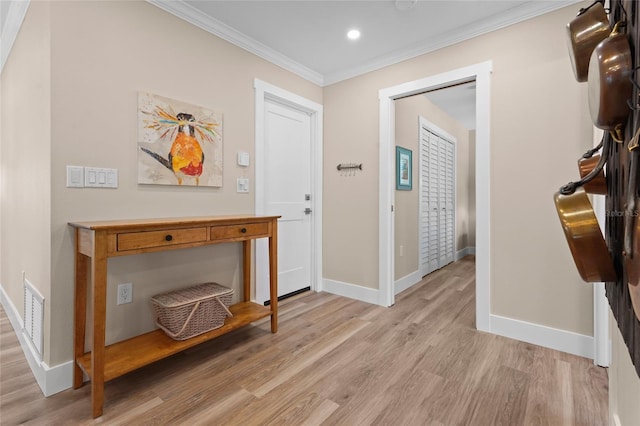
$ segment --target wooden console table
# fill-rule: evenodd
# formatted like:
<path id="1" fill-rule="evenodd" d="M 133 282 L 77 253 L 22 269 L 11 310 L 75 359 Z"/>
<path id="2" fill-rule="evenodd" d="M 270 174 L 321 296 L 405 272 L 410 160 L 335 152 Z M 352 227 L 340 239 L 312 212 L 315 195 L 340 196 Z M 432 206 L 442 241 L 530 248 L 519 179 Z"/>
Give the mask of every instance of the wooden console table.
<path id="1" fill-rule="evenodd" d="M 226 216 L 164 219 L 81 222 L 69 223 L 75 230 L 74 374 L 74 389 L 83 385 L 83 371 L 91 379 L 92 413 L 94 418 L 102 415 L 104 399 L 104 383 L 132 371 L 265 317 L 271 316 L 271 332 L 277 333 L 277 220 L 279 216 Z M 111 257 L 132 255 L 239 241 L 243 242 L 243 301 L 229 307 L 234 316 L 227 319 L 222 327 L 184 341 L 174 341 L 158 329 L 105 347 L 106 288 L 107 284 L 107 259 Z M 270 305 L 266 307 L 250 301 L 251 255 L 251 241 L 258 238 L 269 238 L 270 294 Z M 90 352 L 84 353 L 85 344 L 87 292 L 91 285 L 93 335 Z"/>

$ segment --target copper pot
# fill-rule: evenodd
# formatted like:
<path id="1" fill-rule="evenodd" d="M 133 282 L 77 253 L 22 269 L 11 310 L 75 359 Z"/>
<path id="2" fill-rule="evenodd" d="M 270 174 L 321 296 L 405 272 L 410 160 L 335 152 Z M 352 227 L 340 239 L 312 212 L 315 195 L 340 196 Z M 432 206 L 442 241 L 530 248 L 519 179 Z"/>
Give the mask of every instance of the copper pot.
<path id="1" fill-rule="evenodd" d="M 587 8 L 581 9 L 577 17 L 567 24 L 567 40 L 570 56 L 572 66 L 575 77 L 578 82 L 587 82 L 590 57 L 594 49 L 600 42 L 608 37 L 611 31 L 608 19 L 602 3 L 596 2 Z"/>
<path id="2" fill-rule="evenodd" d="M 607 195 L 607 181 L 603 170 L 601 170 L 593 179 L 583 185 L 585 191 L 590 194 Z M 581 158 L 578 162 L 578 166 L 581 179 L 588 175 L 596 166 L 600 160 L 600 155 L 595 155 L 589 158 Z"/>
<path id="3" fill-rule="evenodd" d="M 629 43 L 627 36 L 618 30 L 621 23 L 617 23 L 610 36 L 599 43 L 594 50 L 590 59 L 588 75 L 588 92 L 589 108 L 592 120 L 595 126 L 604 130 L 615 131 L 618 143 L 622 141 L 622 130 L 629 114 L 629 108 L 626 101 L 631 98 L 632 86 L 630 78 L 632 67 L 632 60 Z"/>
<path id="4" fill-rule="evenodd" d="M 581 277 L 586 282 L 603 282 L 616 281 L 617 277 L 614 265 L 591 204 L 585 191 L 580 189 L 569 195 L 554 194 L 554 200 L 557 212 L 569 247 L 576 266 Z"/>

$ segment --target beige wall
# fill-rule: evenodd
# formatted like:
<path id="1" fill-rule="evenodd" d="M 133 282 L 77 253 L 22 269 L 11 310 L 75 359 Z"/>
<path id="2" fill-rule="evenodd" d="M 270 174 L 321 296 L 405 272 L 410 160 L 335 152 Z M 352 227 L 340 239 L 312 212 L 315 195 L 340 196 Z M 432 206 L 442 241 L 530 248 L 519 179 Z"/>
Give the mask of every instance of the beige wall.
<path id="1" fill-rule="evenodd" d="M 2 75 L 3 100 L 2 111 L 2 283 L 16 307 L 21 305 L 21 286 L 16 273 L 22 269 L 47 298 L 45 361 L 51 366 L 71 359 L 73 271 L 71 231 L 65 223 L 75 220 L 252 212 L 254 195 L 235 194 L 233 182 L 241 172 L 234 164 L 237 150 L 253 151 L 253 80 L 254 76 L 324 104 L 324 278 L 378 288 L 378 89 L 488 60 L 494 61 L 491 82 L 491 313 L 589 335 L 592 329 L 591 287 L 582 283 L 575 270 L 550 197 L 561 184 L 576 178 L 575 161 L 591 142 L 591 126 L 586 107 L 586 87 L 574 81 L 564 42 L 566 23 L 576 15 L 574 6 L 322 89 L 143 2 L 32 2 L 26 21 Z M 224 189 L 138 186 L 136 182 L 136 93 L 139 89 L 225 111 Z M 208 279 L 235 286 L 239 280 L 239 247 L 229 245 L 110 260 L 109 303 L 113 301 L 116 283 L 134 282 L 134 304 L 108 307 L 109 341 L 118 340 L 152 327 L 147 301 L 149 295 L 182 284 Z M 119 189 L 66 189 L 64 183 L 66 164 L 119 168 Z M 363 162 L 363 171 L 348 178 L 334 170 L 339 162 Z M 31 119 L 11 126 L 5 123 L 19 117 L 18 110 Z M 20 144 L 7 141 L 20 130 L 28 134 L 19 136 Z M 12 104 L 28 101 L 32 103 L 19 110 Z M 532 167 L 542 163 L 542 173 Z M 253 182 L 253 166 L 247 171 Z M 53 52 L 49 71 L 49 51 Z"/>
<path id="2" fill-rule="evenodd" d="M 609 313 L 610 329 L 610 334 L 612 342 L 612 354 L 611 365 L 608 372 L 609 382 L 609 424 L 614 425 L 618 424 L 623 426 L 640 424 L 640 384 L 640 380 L 633 365 L 628 351 L 611 310 Z M 614 423 L 614 417 L 618 417 L 619 423 Z"/>
<path id="3" fill-rule="evenodd" d="M 51 86 L 50 69 L 49 2 L 37 2 L 32 5 L 0 77 L 2 88 L 0 124 L 1 143 L 0 210 L 1 223 L 0 256 L 1 272 L 0 281 L 9 298 L 22 317 L 23 305 L 22 270 L 26 272 L 26 278 L 46 297 L 45 315 L 51 311 L 51 248 L 50 217 L 51 197 L 50 90 Z M 48 322 L 45 326 L 45 344 L 49 341 Z"/>
<path id="4" fill-rule="evenodd" d="M 456 250 L 461 250 L 468 247 L 470 214 L 469 205 L 469 187 L 475 185 L 474 175 L 470 175 L 469 152 L 469 131 L 422 95 L 418 95 L 395 101 L 395 125 L 396 145 L 412 150 L 413 160 L 413 167 L 412 171 L 413 187 L 411 191 L 395 190 L 395 280 L 419 270 L 419 176 L 420 153 L 419 139 L 420 135 L 419 124 L 420 115 L 455 138 L 456 142 Z"/>
<path id="5" fill-rule="evenodd" d="M 254 78 L 258 78 L 322 104 L 321 88 L 189 24 L 145 2 L 32 2 L 23 28 L 3 74 L 3 123 L 16 115 L 24 117 L 10 130 L 3 127 L 3 161 L 19 171 L 3 174 L 3 197 L 11 198 L 6 205 L 3 198 L 3 234 L 2 283 L 16 307 L 23 304 L 16 272 L 23 268 L 47 297 L 47 340 L 45 344 L 45 361 L 52 366 L 70 360 L 72 352 L 73 238 L 67 222 L 82 220 L 209 215 L 254 212 L 254 194 L 236 194 L 235 179 L 245 173 L 251 178 L 250 187 L 254 189 Z M 145 91 L 224 111 L 224 165 L 222 189 L 137 185 L 136 122 L 138 91 Z M 116 341 L 154 328 L 148 300 L 152 294 L 208 279 L 237 289 L 241 278 L 239 243 L 216 246 L 109 260 L 107 319 L 107 342 Z M 65 165 L 74 165 L 118 168 L 119 189 L 65 188 Z M 115 285 L 133 281 L 134 303 L 115 306 Z M 240 150 L 251 153 L 251 165 L 247 171 L 236 166 L 236 153 Z M 13 115 L 6 113 L 27 92 L 35 105 L 26 105 Z M 10 144 L 4 141 L 21 129 L 30 132 Z M 49 33 L 52 55 L 49 73 Z M 41 13 L 51 8 L 51 19 Z M 6 87 L 15 87 L 16 98 Z M 7 247 L 12 247 L 11 256 L 5 256 Z"/>
<path id="6" fill-rule="evenodd" d="M 565 24 L 576 15 L 575 5 L 395 65 L 326 87 L 324 91 L 326 160 L 332 160 L 341 151 L 357 152 L 367 168 L 361 179 L 342 186 L 334 185 L 330 176 L 325 179 L 324 256 L 326 278 L 377 288 L 378 242 L 378 187 L 377 176 L 379 129 L 378 90 L 488 60 L 494 64 L 491 79 L 490 144 L 491 168 L 490 206 L 491 214 L 491 312 L 498 315 L 592 336 L 592 301 L 591 286 L 582 283 L 575 269 L 552 202 L 552 195 L 560 185 L 577 177 L 576 160 L 591 145 L 592 127 L 587 108 L 586 86 L 575 83 L 565 44 Z M 345 199 L 349 200 L 348 208 L 342 209 Z M 355 257 L 352 263 L 343 260 Z"/>

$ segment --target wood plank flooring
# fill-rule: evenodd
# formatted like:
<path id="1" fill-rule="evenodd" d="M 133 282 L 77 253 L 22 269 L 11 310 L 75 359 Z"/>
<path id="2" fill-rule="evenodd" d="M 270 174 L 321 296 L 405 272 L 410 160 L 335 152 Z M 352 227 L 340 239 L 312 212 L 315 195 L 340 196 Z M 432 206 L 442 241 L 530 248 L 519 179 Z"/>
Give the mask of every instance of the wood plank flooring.
<path id="1" fill-rule="evenodd" d="M 279 332 L 273 335 L 266 319 L 106 383 L 104 416 L 91 420 L 89 386 L 44 398 L 32 375 L 4 311 L 0 316 L 0 425 L 60 425 L 106 424 L 111 425 L 452 425 L 607 425 L 608 395 L 606 370 L 582 358 L 474 330 L 475 259 L 471 256 L 431 274 L 419 284 L 397 296 L 394 308 L 380 307 L 324 293 L 306 293 L 281 303 Z"/>

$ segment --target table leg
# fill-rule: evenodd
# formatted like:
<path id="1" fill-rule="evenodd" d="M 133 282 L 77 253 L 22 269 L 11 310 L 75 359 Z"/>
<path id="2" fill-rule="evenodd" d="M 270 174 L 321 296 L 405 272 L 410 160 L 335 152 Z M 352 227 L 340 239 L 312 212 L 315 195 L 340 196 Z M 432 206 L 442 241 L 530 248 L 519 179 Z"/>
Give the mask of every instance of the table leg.
<path id="1" fill-rule="evenodd" d="M 106 303 L 107 269 L 106 246 L 106 236 L 102 233 L 96 232 L 95 237 L 94 256 L 92 259 L 91 275 L 93 287 L 92 286 L 93 310 L 93 335 L 91 365 L 92 414 L 94 418 L 101 416 L 103 411 L 104 395 L 105 339 Z"/>
<path id="2" fill-rule="evenodd" d="M 79 252 L 78 246 L 78 232 L 76 229 L 75 273 L 75 289 L 74 312 L 74 357 L 73 386 L 75 390 L 83 385 L 83 372 L 77 361 L 84 353 L 86 328 L 86 309 L 88 258 Z"/>
<path id="3" fill-rule="evenodd" d="M 278 328 L 277 316 L 278 308 L 277 287 L 278 273 L 277 269 L 278 265 L 277 250 L 277 220 L 273 220 L 273 224 L 272 235 L 269 239 L 269 250 L 270 272 L 270 296 L 271 318 L 271 329 L 272 333 L 276 333 Z"/>
<path id="4" fill-rule="evenodd" d="M 243 243 L 243 293 L 244 291 L 243 301 L 246 302 L 250 301 L 251 264 L 251 240 L 244 240 Z"/>

